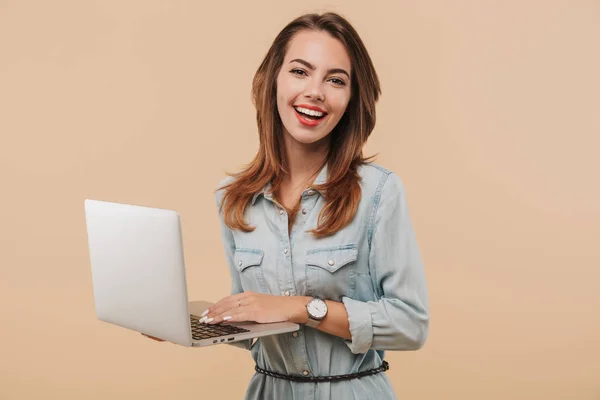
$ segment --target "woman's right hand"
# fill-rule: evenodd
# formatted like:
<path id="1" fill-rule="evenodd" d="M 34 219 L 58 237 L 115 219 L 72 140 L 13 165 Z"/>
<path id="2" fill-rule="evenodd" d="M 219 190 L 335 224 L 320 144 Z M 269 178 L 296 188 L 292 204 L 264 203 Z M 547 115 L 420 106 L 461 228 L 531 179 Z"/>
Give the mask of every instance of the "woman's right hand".
<path id="1" fill-rule="evenodd" d="M 162 342 L 166 341 L 165 340 L 158 338 L 148 335 L 142 333 L 142 335 L 147 337 L 156 341 Z"/>

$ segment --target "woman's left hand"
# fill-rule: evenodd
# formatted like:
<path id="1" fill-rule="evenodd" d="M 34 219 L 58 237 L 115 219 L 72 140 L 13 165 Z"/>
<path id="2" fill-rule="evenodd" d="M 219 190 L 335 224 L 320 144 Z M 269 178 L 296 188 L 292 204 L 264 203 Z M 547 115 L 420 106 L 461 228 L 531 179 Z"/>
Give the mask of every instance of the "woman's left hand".
<path id="1" fill-rule="evenodd" d="M 306 305 L 311 298 L 300 296 L 275 296 L 247 291 L 242 293 L 229 296 L 222 299 L 206 310 L 206 315 L 201 318 L 200 322 L 214 324 L 225 322 L 236 322 L 253 321 L 259 323 L 269 323 L 287 321 L 299 323 L 305 323 L 308 317 Z"/>

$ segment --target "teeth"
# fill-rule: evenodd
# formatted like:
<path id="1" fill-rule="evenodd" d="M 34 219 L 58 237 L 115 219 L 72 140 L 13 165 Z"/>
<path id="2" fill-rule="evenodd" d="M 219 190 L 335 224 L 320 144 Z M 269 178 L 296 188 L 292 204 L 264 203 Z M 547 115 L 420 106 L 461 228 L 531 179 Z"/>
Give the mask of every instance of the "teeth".
<path id="1" fill-rule="evenodd" d="M 304 114 L 310 115 L 313 116 L 320 117 L 324 115 L 324 113 L 318 111 L 312 110 L 307 109 L 302 107 L 296 107 L 296 110 Z"/>

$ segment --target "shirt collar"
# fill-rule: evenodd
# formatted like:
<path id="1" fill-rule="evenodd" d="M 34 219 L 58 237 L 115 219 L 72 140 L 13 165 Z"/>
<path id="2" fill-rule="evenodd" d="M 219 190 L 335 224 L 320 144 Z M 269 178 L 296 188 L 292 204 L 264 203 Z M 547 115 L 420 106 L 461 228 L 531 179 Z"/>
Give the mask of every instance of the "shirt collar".
<path id="1" fill-rule="evenodd" d="M 321 185 L 327 182 L 328 176 L 328 166 L 326 163 L 323 168 L 322 168 L 312 184 L 313 186 L 317 185 Z M 254 194 L 252 198 L 251 203 L 253 205 L 258 197 L 262 194 L 265 198 L 272 199 L 272 195 L 270 192 L 272 185 L 269 181 L 260 191 Z M 321 194 L 323 193 L 315 188 L 314 190 Z"/>
<path id="2" fill-rule="evenodd" d="M 263 195 L 267 198 L 271 199 L 272 197 L 271 192 L 270 194 L 271 185 L 272 187 L 270 180 L 261 190 L 253 195 L 251 203 L 253 206 L 255 202 L 259 195 Z"/>

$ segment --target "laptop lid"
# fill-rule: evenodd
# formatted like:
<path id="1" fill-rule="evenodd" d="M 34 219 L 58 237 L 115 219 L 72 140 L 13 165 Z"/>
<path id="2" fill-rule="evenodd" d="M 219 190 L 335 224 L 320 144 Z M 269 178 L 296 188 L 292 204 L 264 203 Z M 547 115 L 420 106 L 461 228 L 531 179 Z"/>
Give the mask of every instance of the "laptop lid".
<path id="1" fill-rule="evenodd" d="M 177 211 L 89 199 L 84 202 L 96 314 L 100 320 L 187 346 L 192 344 L 180 218 Z"/>

